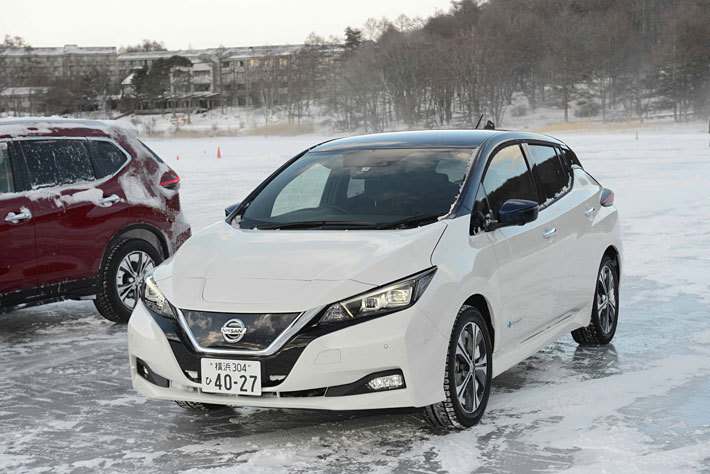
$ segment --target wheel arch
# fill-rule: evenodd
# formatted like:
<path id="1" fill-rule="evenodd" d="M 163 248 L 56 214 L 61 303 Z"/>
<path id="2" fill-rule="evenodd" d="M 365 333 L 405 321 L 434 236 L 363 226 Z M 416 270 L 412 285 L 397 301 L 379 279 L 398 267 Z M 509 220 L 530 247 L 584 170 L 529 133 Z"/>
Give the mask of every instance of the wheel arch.
<path id="1" fill-rule="evenodd" d="M 491 351 L 495 350 L 495 326 L 493 322 L 492 312 L 490 308 L 490 302 L 481 294 L 476 292 L 476 294 L 469 296 L 463 304 L 474 307 L 481 312 L 488 325 L 490 332 L 490 338 L 493 346 Z"/>
<path id="2" fill-rule="evenodd" d="M 621 259 L 619 250 L 613 245 L 609 245 L 604 252 L 602 258 L 607 256 L 613 260 L 616 264 L 618 273 L 617 278 L 621 279 L 622 270 L 621 265 Z"/>
<path id="3" fill-rule="evenodd" d="M 104 251 L 101 261 L 101 265 L 103 266 L 106 258 L 112 247 L 121 240 L 128 239 L 140 239 L 148 242 L 156 248 L 160 253 L 164 260 L 169 256 L 169 248 L 166 236 L 157 228 L 149 224 L 141 223 L 129 225 L 118 231 L 109 241 Z"/>

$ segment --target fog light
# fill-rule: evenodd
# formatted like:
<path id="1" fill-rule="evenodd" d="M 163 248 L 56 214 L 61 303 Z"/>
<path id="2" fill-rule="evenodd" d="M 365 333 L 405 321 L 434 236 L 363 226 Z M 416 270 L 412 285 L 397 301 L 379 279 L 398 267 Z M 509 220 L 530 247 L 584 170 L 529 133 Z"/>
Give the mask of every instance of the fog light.
<path id="1" fill-rule="evenodd" d="M 170 386 L 168 379 L 164 378 L 152 371 L 148 365 L 143 361 L 137 357 L 136 362 L 136 366 L 137 374 L 149 382 L 158 386 L 166 388 Z"/>
<path id="2" fill-rule="evenodd" d="M 404 384 L 402 375 L 398 374 L 389 375 L 375 378 L 367 383 L 368 388 L 375 391 L 386 390 L 394 389 L 402 387 Z"/>

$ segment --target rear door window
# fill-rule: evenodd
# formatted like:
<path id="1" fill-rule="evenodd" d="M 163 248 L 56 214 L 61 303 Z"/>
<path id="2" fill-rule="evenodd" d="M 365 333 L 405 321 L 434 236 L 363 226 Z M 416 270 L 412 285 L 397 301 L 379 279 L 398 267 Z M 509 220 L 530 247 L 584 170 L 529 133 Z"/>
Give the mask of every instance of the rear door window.
<path id="1" fill-rule="evenodd" d="M 86 146 L 83 140 L 60 140 L 55 142 L 54 147 L 54 154 L 58 175 L 59 184 L 70 184 L 91 181 L 95 179 L 93 166 Z"/>
<path id="2" fill-rule="evenodd" d="M 509 199 L 523 199 L 538 202 L 532 178 L 520 146 L 512 145 L 498 151 L 491 161 L 486 171 L 483 181 L 484 188 L 488 197 L 488 202 L 491 208 L 496 215 L 501 205 Z"/>
<path id="3" fill-rule="evenodd" d="M 91 151 L 91 155 L 96 173 L 96 178 L 100 179 L 115 173 L 128 159 L 125 153 L 112 143 L 105 141 L 93 140 L 89 140 L 89 147 Z"/>
<path id="4" fill-rule="evenodd" d="M 29 183 L 31 188 L 35 188 L 51 186 L 58 184 L 58 175 L 55 162 L 53 148 L 53 141 L 24 141 L 21 145 L 28 170 L 29 178 Z"/>
<path id="5" fill-rule="evenodd" d="M 36 188 L 59 185 L 75 184 L 81 182 L 93 181 L 95 177 L 93 167 L 87 149 L 83 140 L 36 140 L 20 142 L 24 154 L 31 187 Z"/>
<path id="6" fill-rule="evenodd" d="M 528 145 L 530 152 L 530 158 L 533 175 L 538 185 L 539 196 L 541 205 L 550 204 L 560 197 L 565 191 L 569 183 L 569 174 L 564 172 L 560 161 L 554 147 L 550 146 L 532 144 Z"/>
<path id="7" fill-rule="evenodd" d="M 8 143 L 0 143 L 0 194 L 14 192 L 14 186 L 12 169 L 9 156 Z"/>

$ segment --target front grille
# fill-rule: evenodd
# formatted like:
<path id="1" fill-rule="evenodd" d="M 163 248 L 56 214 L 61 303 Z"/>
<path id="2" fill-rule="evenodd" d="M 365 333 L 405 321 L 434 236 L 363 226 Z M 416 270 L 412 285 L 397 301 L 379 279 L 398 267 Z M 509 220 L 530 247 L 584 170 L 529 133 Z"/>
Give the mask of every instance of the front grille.
<path id="1" fill-rule="evenodd" d="M 298 317 L 299 313 L 265 313 L 258 314 L 209 312 L 181 309 L 188 327 L 201 347 L 206 348 L 212 348 L 255 351 L 265 349 Z M 242 322 L 246 330 L 241 339 L 236 342 L 230 342 L 225 339 L 222 332 L 223 326 L 232 319 L 237 319 Z"/>

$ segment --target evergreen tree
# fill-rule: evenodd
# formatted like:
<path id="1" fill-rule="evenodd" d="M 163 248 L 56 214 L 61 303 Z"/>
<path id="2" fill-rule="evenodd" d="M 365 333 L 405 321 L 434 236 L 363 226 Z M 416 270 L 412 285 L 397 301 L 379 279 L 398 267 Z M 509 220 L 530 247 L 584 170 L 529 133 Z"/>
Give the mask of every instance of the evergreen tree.
<path id="1" fill-rule="evenodd" d="M 348 26 L 345 30 L 345 48 L 352 50 L 358 49 L 362 43 L 362 31 L 359 29 L 355 29 Z"/>

